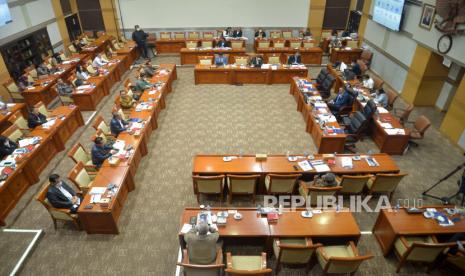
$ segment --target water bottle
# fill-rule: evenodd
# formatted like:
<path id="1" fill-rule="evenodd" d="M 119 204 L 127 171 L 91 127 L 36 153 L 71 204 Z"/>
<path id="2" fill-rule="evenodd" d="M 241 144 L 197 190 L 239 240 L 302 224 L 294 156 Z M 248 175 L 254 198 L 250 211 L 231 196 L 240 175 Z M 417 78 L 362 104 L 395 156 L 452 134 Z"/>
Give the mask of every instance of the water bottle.
<path id="1" fill-rule="evenodd" d="M 211 210 L 211 209 L 210 205 L 207 205 L 206 210 L 209 215 Z"/>
<path id="2" fill-rule="evenodd" d="M 336 206 L 336 213 L 339 213 L 340 211 L 340 206 L 338 203 Z"/>
<path id="3" fill-rule="evenodd" d="M 286 155 L 286 156 L 288 160 L 290 156 L 290 152 L 288 151 L 287 150 Z"/>
<path id="4" fill-rule="evenodd" d="M 398 202 L 395 206 L 394 211 L 395 212 L 397 213 L 399 211 L 400 207 L 399 203 Z"/>
<path id="5" fill-rule="evenodd" d="M 241 148 L 239 151 L 239 158 L 242 158 L 243 156 L 243 151 Z"/>
<path id="6" fill-rule="evenodd" d="M 282 215 L 283 211 L 283 206 L 284 205 L 280 204 L 278 210 L 278 215 Z"/>

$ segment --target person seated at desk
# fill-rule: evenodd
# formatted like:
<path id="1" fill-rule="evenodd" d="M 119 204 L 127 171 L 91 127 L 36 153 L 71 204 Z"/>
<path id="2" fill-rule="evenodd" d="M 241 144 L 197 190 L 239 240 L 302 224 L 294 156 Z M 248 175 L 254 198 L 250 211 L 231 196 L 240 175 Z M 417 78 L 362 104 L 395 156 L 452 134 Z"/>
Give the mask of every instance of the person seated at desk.
<path id="1" fill-rule="evenodd" d="M 370 95 L 375 99 L 373 99 L 376 104 L 385 108 L 388 106 L 388 99 L 387 95 L 384 90 L 385 89 L 381 88 L 377 90 L 373 93 Z"/>
<path id="2" fill-rule="evenodd" d="M 102 137 L 98 137 L 94 139 L 94 144 L 91 151 L 91 157 L 93 165 L 95 165 L 98 170 L 101 167 L 105 160 L 112 156 L 112 154 L 117 152 L 109 145 L 104 145 Z"/>
<path id="3" fill-rule="evenodd" d="M 341 37 L 350 37 L 350 31 L 347 29 L 346 29 L 342 32 Z"/>
<path id="4" fill-rule="evenodd" d="M 263 60 L 262 56 L 257 55 L 253 57 L 252 57 L 250 61 L 250 66 L 256 68 L 261 68 L 262 64 L 263 64 Z"/>
<path id="5" fill-rule="evenodd" d="M 339 37 L 338 36 L 338 31 L 335 29 L 334 28 L 331 32 L 331 36 L 335 38 Z"/>
<path id="6" fill-rule="evenodd" d="M 327 104 L 329 108 L 332 112 L 336 114 L 342 107 L 349 106 L 352 104 L 351 101 L 351 97 L 348 91 L 343 87 L 341 87 L 340 89 L 339 87 L 339 92 L 335 99 L 328 102 Z"/>
<path id="7" fill-rule="evenodd" d="M 232 36 L 232 37 L 237 38 L 241 38 L 243 34 L 242 30 L 239 28 L 237 28 L 233 31 Z"/>
<path id="8" fill-rule="evenodd" d="M 136 82 L 135 85 L 135 89 L 142 92 L 146 89 L 153 87 L 153 85 L 149 82 L 148 82 L 146 78 L 146 74 L 144 73 L 140 73 L 139 77 L 138 77 Z"/>
<path id="9" fill-rule="evenodd" d="M 266 38 L 266 33 L 260 28 L 257 32 L 256 30 L 254 37 L 257 38 Z"/>
<path id="10" fill-rule="evenodd" d="M 362 73 L 360 66 L 357 62 L 356 60 L 353 60 L 351 64 L 351 69 L 350 69 L 356 76 L 360 76 Z"/>
<path id="11" fill-rule="evenodd" d="M 70 96 L 73 92 L 73 87 L 70 85 L 66 83 L 60 78 L 58 78 L 56 86 L 57 92 L 58 90 L 59 95 L 64 96 Z"/>
<path id="12" fill-rule="evenodd" d="M 80 65 L 77 65 L 76 68 L 76 79 L 75 84 L 77 87 L 86 83 L 88 82 L 86 81 L 90 78 L 90 74 Z"/>
<path id="13" fill-rule="evenodd" d="M 334 174 L 332 173 L 327 173 L 322 176 L 317 175 L 314 180 L 313 185 L 313 186 L 322 187 L 334 187 L 339 185 Z"/>
<path id="14" fill-rule="evenodd" d="M 110 128 L 112 135 L 117 136 L 122 132 L 126 131 L 128 128 L 130 124 L 126 121 L 122 119 L 121 115 L 117 112 L 113 112 L 113 116 L 110 122 Z"/>
<path id="15" fill-rule="evenodd" d="M 33 107 L 31 112 L 29 113 L 28 120 L 28 127 L 32 129 L 43 124 L 47 122 L 47 120 L 46 116 L 40 113 L 38 108 L 37 107 Z"/>
<path id="16" fill-rule="evenodd" d="M 222 35 L 223 37 L 227 37 L 232 36 L 232 28 L 230 27 L 226 27 L 228 28 L 224 29 Z"/>
<path id="17" fill-rule="evenodd" d="M 99 68 L 105 65 L 106 63 L 107 65 L 107 61 L 104 60 L 103 57 L 102 53 L 98 53 L 94 59 L 92 63 L 92 66 L 95 68 Z"/>
<path id="18" fill-rule="evenodd" d="M 196 227 L 192 227 L 192 229 L 187 233 L 184 236 L 189 257 L 189 262 L 193 264 L 206 265 L 210 264 L 214 262 L 216 258 L 217 247 L 217 243 L 219 236 L 218 232 L 213 228 L 208 226 L 207 222 L 200 222 Z"/>
<path id="19" fill-rule="evenodd" d="M 374 86 L 374 81 L 368 74 L 364 74 L 362 77 L 362 86 L 370 90 L 372 90 Z"/>
<path id="20" fill-rule="evenodd" d="M 219 66 L 223 66 L 228 64 L 228 57 L 224 56 L 223 53 L 219 53 L 215 58 L 214 62 L 215 64 L 215 65 Z"/>
<path id="21" fill-rule="evenodd" d="M 312 34 L 309 28 L 305 28 L 307 29 L 303 29 L 302 33 L 302 37 L 311 37 L 312 35 Z"/>
<path id="22" fill-rule="evenodd" d="M 47 66 L 44 60 L 36 69 L 38 77 L 45 76 L 51 74 L 51 71 Z"/>
<path id="23" fill-rule="evenodd" d="M 456 242 L 457 244 L 457 245 L 450 247 L 448 253 L 452 255 L 457 255 L 458 252 L 460 252 L 463 254 L 465 254 L 465 249 L 462 243 L 465 242 L 465 234 L 463 233 L 456 233 L 450 238 L 448 242 Z"/>
<path id="24" fill-rule="evenodd" d="M 33 84 L 33 83 L 28 81 L 28 77 L 25 75 L 23 75 L 19 77 L 17 83 L 19 88 L 21 92 L 27 89 L 28 86 L 32 86 Z"/>
<path id="25" fill-rule="evenodd" d="M 149 58 L 145 63 L 146 64 L 142 65 L 141 71 L 146 74 L 146 75 L 151 77 L 155 74 L 155 70 Z"/>
<path id="26" fill-rule="evenodd" d="M 72 42 L 72 44 L 78 53 L 82 51 L 82 47 L 86 45 L 84 44 L 85 45 L 81 45 L 81 43 L 77 40 L 76 40 Z"/>
<path id="27" fill-rule="evenodd" d="M 299 51 L 296 51 L 294 54 L 294 55 L 289 56 L 287 63 L 290 65 L 295 64 L 301 64 L 301 56 Z"/>
<path id="28" fill-rule="evenodd" d="M 0 159 L 2 159 L 11 154 L 15 151 L 14 150 L 18 148 L 18 144 L 17 143 L 2 135 L 0 135 Z"/>
<path id="29" fill-rule="evenodd" d="M 71 213 L 76 213 L 82 200 L 70 186 L 60 179 L 60 176 L 57 174 L 53 174 L 49 176 L 50 185 L 46 195 L 47 199 L 51 205 L 55 208 L 64 208 L 69 209 Z"/>
<path id="30" fill-rule="evenodd" d="M 222 48 L 229 47 L 229 43 L 226 40 L 224 36 L 223 37 L 222 36 L 218 42 L 217 41 L 216 47 L 218 48 Z"/>
<path id="31" fill-rule="evenodd" d="M 125 90 L 120 90 L 120 95 L 119 100 L 121 108 L 126 109 L 131 109 L 133 106 L 135 102 L 134 98 L 128 94 Z"/>

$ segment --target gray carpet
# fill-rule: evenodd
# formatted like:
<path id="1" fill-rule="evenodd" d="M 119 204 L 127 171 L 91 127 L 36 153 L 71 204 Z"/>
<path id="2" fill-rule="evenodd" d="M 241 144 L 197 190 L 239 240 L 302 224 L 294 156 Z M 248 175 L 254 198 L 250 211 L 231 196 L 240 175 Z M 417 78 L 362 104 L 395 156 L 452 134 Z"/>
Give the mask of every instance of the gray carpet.
<path id="1" fill-rule="evenodd" d="M 191 175 L 193 155 L 203 153 L 207 154 L 236 153 L 242 150 L 247 153 L 290 153 L 315 152 L 315 147 L 311 138 L 305 131 L 305 125 L 292 96 L 288 95 L 289 85 L 247 85 L 241 86 L 219 85 L 194 86 L 193 67 L 178 67 L 178 79 L 173 86 L 173 92 L 167 98 L 167 106 L 158 120 L 159 127 L 150 138 L 148 154 L 142 161 L 135 179 L 136 189 L 129 196 L 119 221 L 120 234 L 116 236 L 106 235 L 91 235 L 74 230 L 72 225 L 60 224 L 57 232 L 53 228 L 52 221 L 43 206 L 31 199 L 41 184 L 37 184 L 31 188 L 7 221 L 10 228 L 45 229 L 45 235 L 22 271 L 21 275 L 76 275 L 87 274 L 110 275 L 174 275 L 179 247 L 177 236 L 180 215 L 184 207 L 197 205 L 192 189 Z M 440 134 L 436 127 L 431 127 L 418 148 L 414 148 L 405 155 L 394 157 L 400 168 L 409 173 L 395 193 L 394 199 L 419 197 L 424 189 L 464 161 L 460 150 Z M 358 275 L 395 275 L 396 259 L 392 256 L 384 258 L 372 235 L 363 235 L 359 245 L 361 253 L 371 252 L 376 257 L 361 265 Z M 0 275 L 5 275 L 19 253 L 9 249 L 12 243 L 23 241 L 21 237 L 8 237 L 0 233 L 0 251 L 3 256 L 0 260 Z M 66 177 L 74 163 L 65 156 L 66 151 L 57 155 L 40 178 L 44 181 L 52 170 Z M 89 124 L 78 131 L 67 145 L 68 149 L 78 140 L 89 149 L 91 136 L 94 131 Z M 378 214 L 361 213 L 355 215 L 362 231 L 370 231 Z M 453 194 L 456 190 L 457 175 L 441 185 L 435 192 L 439 195 Z M 114 95 L 99 105 L 99 114 L 109 119 Z M 407 265 L 400 275 L 424 275 L 423 267 Z M 377 147 L 369 138 L 357 146 L 360 152 L 377 151 Z M 164 56 L 155 58 L 155 63 L 179 62 L 179 57 Z M 304 275 L 303 270 L 285 268 L 281 275 Z M 247 247 L 243 248 L 228 248 L 225 250 L 259 252 L 259 248 Z M 431 275 L 442 275 L 451 272 L 445 268 L 434 271 Z M 208 202 L 213 205 L 226 205 L 208 197 Z M 311 274 L 318 275 L 322 272 L 317 264 Z M 320 68 L 311 68 L 311 75 L 315 76 Z M 251 205 L 245 201 L 233 204 L 244 206 Z M 412 115 L 412 120 L 421 114 L 415 110 Z M 269 263 L 273 263 L 274 257 L 270 256 Z M 90 113 L 86 112 L 85 117 L 89 119 Z M 404 106 L 401 101 L 396 106 Z"/>

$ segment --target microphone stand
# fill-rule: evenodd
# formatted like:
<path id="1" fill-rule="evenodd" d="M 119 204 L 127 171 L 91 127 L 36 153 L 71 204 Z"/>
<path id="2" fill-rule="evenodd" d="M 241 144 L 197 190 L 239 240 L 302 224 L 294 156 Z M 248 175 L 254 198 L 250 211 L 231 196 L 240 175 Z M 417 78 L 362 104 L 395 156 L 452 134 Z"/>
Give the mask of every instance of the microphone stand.
<path id="1" fill-rule="evenodd" d="M 439 200 L 443 202 L 443 204 L 448 204 L 450 200 L 451 199 L 460 193 L 463 193 L 461 186 L 459 191 L 455 194 L 449 197 L 440 197 L 433 195 L 427 193 L 437 186 L 441 183 L 449 178 L 453 175 L 458 171 L 465 167 L 465 161 L 464 163 L 460 165 L 444 177 L 434 184 L 429 188 L 422 193 L 423 196 L 433 198 Z M 461 183 L 461 185 L 465 185 L 465 183 Z M 462 199 L 462 203 L 463 205 L 463 201 Z"/>

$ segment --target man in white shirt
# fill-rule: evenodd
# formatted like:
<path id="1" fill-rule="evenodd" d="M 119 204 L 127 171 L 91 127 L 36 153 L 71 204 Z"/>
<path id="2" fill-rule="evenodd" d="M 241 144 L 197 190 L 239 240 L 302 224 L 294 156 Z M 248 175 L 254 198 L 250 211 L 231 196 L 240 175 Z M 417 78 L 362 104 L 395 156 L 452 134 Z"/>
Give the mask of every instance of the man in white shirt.
<path id="1" fill-rule="evenodd" d="M 372 90 L 374 86 L 374 82 L 372 78 L 368 75 L 366 74 L 362 76 L 363 81 L 362 84 L 364 87 L 369 89 Z"/>
<path id="2" fill-rule="evenodd" d="M 99 53 L 94 59 L 92 63 L 92 66 L 95 68 L 99 68 L 105 65 L 107 62 L 103 59 L 102 54 L 103 53 Z"/>
<path id="3" fill-rule="evenodd" d="M 47 198 L 51 205 L 56 208 L 63 208 L 70 209 L 71 213 L 76 213 L 78 209 L 81 202 L 81 198 L 77 196 L 75 191 L 59 178 L 61 177 L 57 174 L 53 174 L 49 176 L 50 185 L 47 194 Z"/>

